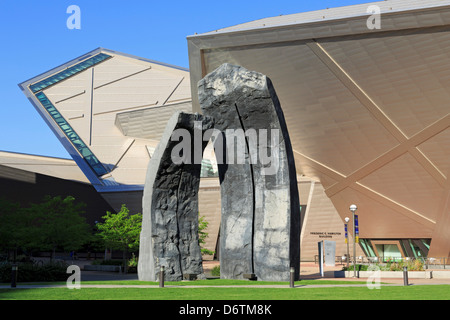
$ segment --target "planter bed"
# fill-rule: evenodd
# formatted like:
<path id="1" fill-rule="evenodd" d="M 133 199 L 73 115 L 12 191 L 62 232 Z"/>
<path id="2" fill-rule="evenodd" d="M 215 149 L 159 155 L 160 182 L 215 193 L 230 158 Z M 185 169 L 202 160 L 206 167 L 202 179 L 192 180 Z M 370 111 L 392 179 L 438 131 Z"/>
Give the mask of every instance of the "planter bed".
<path id="1" fill-rule="evenodd" d="M 438 271 L 434 270 L 434 271 L 427 270 L 425 271 L 408 271 L 408 278 L 413 279 L 429 279 L 433 278 L 450 279 L 450 271 Z M 403 271 L 380 271 L 380 278 L 403 278 Z M 351 278 L 355 274 L 352 270 L 350 271 L 334 271 L 334 278 L 342 278 L 346 277 Z M 357 271 L 356 274 L 361 278 L 366 278 L 370 277 L 374 275 L 374 271 Z"/>

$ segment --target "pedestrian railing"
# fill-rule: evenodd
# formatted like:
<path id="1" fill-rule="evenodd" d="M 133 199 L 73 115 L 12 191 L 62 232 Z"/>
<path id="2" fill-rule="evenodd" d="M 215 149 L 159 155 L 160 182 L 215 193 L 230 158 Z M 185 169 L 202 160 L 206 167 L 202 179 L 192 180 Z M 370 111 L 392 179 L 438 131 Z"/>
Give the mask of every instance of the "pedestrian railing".
<path id="1" fill-rule="evenodd" d="M 397 263 L 412 263 L 416 260 L 423 264 L 425 269 L 437 268 L 440 269 L 450 269 L 450 257 L 425 257 L 385 257 L 381 258 L 379 257 L 375 257 L 357 256 L 355 260 L 356 264 L 374 264 Z M 334 261 L 338 264 L 347 264 L 347 259 L 349 264 L 353 264 L 354 260 L 352 256 L 347 257 L 346 254 L 342 256 L 336 256 Z M 319 256 L 315 254 L 314 259 L 314 263 L 317 264 L 319 263 Z"/>

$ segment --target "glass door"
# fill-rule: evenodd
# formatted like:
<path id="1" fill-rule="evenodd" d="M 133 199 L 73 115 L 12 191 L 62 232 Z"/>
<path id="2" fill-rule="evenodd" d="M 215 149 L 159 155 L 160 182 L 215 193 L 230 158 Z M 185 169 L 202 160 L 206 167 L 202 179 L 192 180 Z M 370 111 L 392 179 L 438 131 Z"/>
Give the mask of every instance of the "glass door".
<path id="1" fill-rule="evenodd" d="M 372 243 L 375 247 L 374 248 L 378 257 L 379 257 L 380 261 L 385 262 L 393 262 L 397 261 L 397 262 L 401 261 L 404 256 L 404 254 L 401 248 L 400 243 L 398 240 L 393 241 L 387 240 L 388 241 L 378 240 L 376 241 L 372 241 Z"/>

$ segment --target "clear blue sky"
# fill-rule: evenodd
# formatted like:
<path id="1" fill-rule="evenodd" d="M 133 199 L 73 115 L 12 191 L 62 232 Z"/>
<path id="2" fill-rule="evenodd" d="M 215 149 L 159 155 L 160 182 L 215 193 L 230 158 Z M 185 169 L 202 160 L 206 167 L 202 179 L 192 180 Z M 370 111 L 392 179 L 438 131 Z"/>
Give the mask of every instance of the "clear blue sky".
<path id="1" fill-rule="evenodd" d="M 0 126 L 0 150 L 67 158 L 71 158 L 20 90 L 17 84 L 90 51 L 98 47 L 102 47 L 187 68 L 189 67 L 186 37 L 195 33 L 202 33 L 262 18 L 370 2 L 370 0 L 325 0 L 321 1 L 287 0 L 194 1 L 116 0 L 49 0 L 45 1 L 29 0 L 0 0 L 0 61 L 1 65 L 0 90 L 1 121 Z M 81 30 L 67 29 L 66 22 L 71 15 L 65 12 L 70 5 L 77 5 L 81 10 Z"/>

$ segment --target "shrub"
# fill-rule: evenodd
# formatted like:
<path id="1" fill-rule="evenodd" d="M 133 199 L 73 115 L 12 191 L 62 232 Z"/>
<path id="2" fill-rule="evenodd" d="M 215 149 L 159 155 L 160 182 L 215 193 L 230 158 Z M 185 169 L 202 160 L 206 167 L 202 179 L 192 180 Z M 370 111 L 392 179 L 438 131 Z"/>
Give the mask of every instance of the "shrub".
<path id="1" fill-rule="evenodd" d="M 18 282 L 36 282 L 59 281 L 66 281 L 69 276 L 67 270 L 68 264 L 61 262 L 53 262 L 41 265 L 34 263 L 26 263 L 18 264 L 17 279 Z M 0 282 L 11 283 L 12 263 L 4 263 L 0 265 Z"/>
<path id="2" fill-rule="evenodd" d="M 214 276 L 220 276 L 220 266 L 214 266 L 211 270 L 211 275 Z"/>
<path id="3" fill-rule="evenodd" d="M 389 262 L 385 264 L 374 264 L 382 271 L 403 271 L 403 267 L 405 267 L 406 266 L 408 271 L 423 271 L 424 269 L 424 265 L 423 261 L 416 259 L 414 260 L 403 261 L 397 262 Z M 356 264 L 356 270 L 363 271 L 367 271 L 369 266 L 370 265 L 360 265 Z M 348 269 L 350 271 L 354 270 L 353 265 L 350 265 Z M 346 266 L 345 268 L 344 266 L 343 271 L 347 270 Z"/>
<path id="4" fill-rule="evenodd" d="M 398 263 L 395 262 L 390 265 L 390 270 L 393 271 L 402 271 L 404 266 L 406 266 L 408 271 L 422 271 L 424 270 L 423 266 L 424 267 L 423 261 L 416 259 L 412 261 L 410 260 L 406 261 L 402 261 Z"/>
<path id="5" fill-rule="evenodd" d="M 112 265 L 119 266 L 123 265 L 123 260 L 111 259 L 107 260 L 96 260 L 92 262 L 92 265 Z"/>
<path id="6" fill-rule="evenodd" d="M 359 271 L 367 271 L 368 267 L 368 265 L 358 265 L 357 263 L 356 268 L 356 270 Z M 351 264 L 347 270 L 347 267 L 342 267 L 344 268 L 341 270 L 347 271 L 345 270 L 352 271 L 354 270 L 354 266 L 352 265 Z"/>

